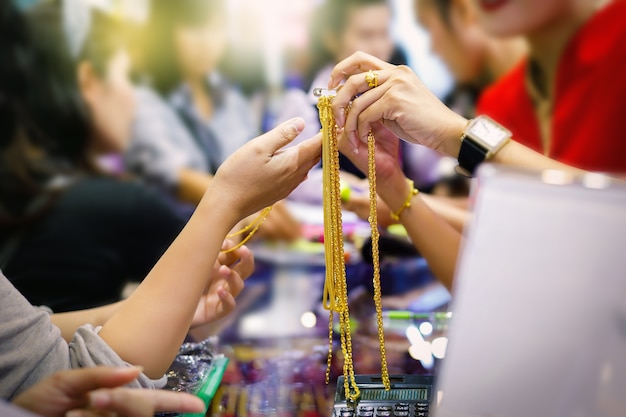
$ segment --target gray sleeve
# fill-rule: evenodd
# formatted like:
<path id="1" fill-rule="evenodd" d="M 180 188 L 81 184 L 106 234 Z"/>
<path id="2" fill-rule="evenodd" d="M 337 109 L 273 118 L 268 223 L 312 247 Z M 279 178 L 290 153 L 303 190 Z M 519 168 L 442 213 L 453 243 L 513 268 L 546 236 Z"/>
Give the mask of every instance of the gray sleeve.
<path id="1" fill-rule="evenodd" d="M 48 314 L 32 306 L 12 285 L 0 271 L 0 340 L 0 398 L 10 399 L 27 389 L 42 379 L 62 370 L 99 365 L 120 366 L 130 366 L 119 358 L 115 352 L 100 338 L 92 327 L 85 326 L 78 330 L 69 346 L 61 336 L 60 331 L 51 321 Z M 143 376 L 135 385 L 147 387 L 162 387 L 166 381 L 164 377 L 158 381 L 151 380 Z"/>
<path id="2" fill-rule="evenodd" d="M 126 169 L 150 182 L 167 187 L 175 187 L 178 183 L 179 171 L 184 168 L 198 170 L 204 172 L 208 169 L 201 150 L 175 111 L 162 99 L 155 93 L 145 88 L 136 89 L 137 109 L 133 122 L 130 141 L 128 147 L 124 153 L 123 158 Z"/>

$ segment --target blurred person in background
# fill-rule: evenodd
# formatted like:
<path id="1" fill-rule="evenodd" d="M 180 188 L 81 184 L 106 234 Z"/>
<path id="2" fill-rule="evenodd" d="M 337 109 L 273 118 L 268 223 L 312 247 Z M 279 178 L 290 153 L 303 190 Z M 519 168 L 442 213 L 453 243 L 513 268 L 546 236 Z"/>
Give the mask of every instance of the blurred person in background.
<path id="1" fill-rule="evenodd" d="M 295 119 L 248 143 L 223 164 L 198 208 L 167 250 L 128 299 L 111 306 L 52 315 L 33 307 L 0 272 L 0 398 L 26 400 L 18 396 L 52 374 L 73 368 L 101 366 L 127 367 L 134 365 L 143 367 L 143 372 L 126 372 L 126 382 L 136 387 L 163 387 L 167 379 L 164 373 L 171 364 L 192 323 L 214 319 L 232 310 L 235 295 L 243 284 L 241 279 L 252 266 L 249 252 L 243 248 L 233 252 L 224 251 L 230 248 L 223 238 L 239 220 L 286 196 L 319 160 L 321 149 L 319 137 L 292 148 L 281 150 L 303 130 L 302 119 Z M 61 108 L 70 113 L 84 107 L 78 90 L 73 101 L 68 98 L 68 81 L 55 72 L 58 78 L 51 77 L 49 63 L 32 39 L 42 31 L 28 32 L 25 24 L 10 2 L 0 2 L 0 46 L 4 54 L 0 67 L 0 155 L 3 161 L 0 194 L 2 228 L 36 225 L 56 215 L 64 198 L 72 190 L 56 180 L 60 172 L 68 176 L 78 171 L 68 153 L 73 149 L 78 160 L 87 141 L 71 136 L 65 141 L 56 136 L 47 118 L 49 112 L 58 117 Z M 101 78 L 95 91 L 106 91 L 110 96 L 99 97 L 105 102 L 120 94 L 114 60 L 109 61 L 106 82 Z M 106 200 L 100 199 L 72 213 L 77 224 L 87 227 L 80 218 L 83 213 L 101 209 Z M 68 100 L 63 108 L 48 107 L 59 103 L 42 94 L 42 85 L 53 88 L 43 90 L 51 95 L 62 92 Z M 60 11 L 45 4 L 36 13 L 48 11 L 46 23 L 53 24 Z M 73 250 L 58 252 L 56 247 L 48 245 L 47 250 L 57 254 L 56 261 L 62 263 L 65 258 L 72 260 Z M 94 120 L 106 121 L 103 111 L 91 106 Z M 61 233 L 73 234 L 77 231 L 68 220 Z M 25 208 L 35 200 L 39 203 L 30 211 Z M 35 265 L 43 254 L 29 259 Z M 60 60 L 75 70 L 70 60 Z M 142 247 L 133 247 L 133 251 L 140 255 Z M 58 373 L 52 381 L 63 381 Z M 87 172 L 84 177 L 75 181 L 88 181 Z M 65 122 L 78 122 L 67 116 Z M 102 221 L 112 220 L 104 214 Z M 2 233 L 3 240 L 11 235 Z"/>
<path id="2" fill-rule="evenodd" d="M 320 129 L 317 102 L 318 98 L 313 95 L 313 88 L 325 87 L 333 65 L 357 51 L 363 51 L 385 61 L 397 64 L 404 64 L 406 60 L 403 53 L 396 45 L 391 35 L 392 9 L 388 0 L 327 0 L 318 6 L 313 15 L 310 32 L 311 65 L 304 77 L 304 89 L 291 88 L 286 90 L 276 121 L 281 122 L 297 115 L 305 118 L 307 134 L 312 134 Z M 420 186 L 432 185 L 435 167 L 439 159 L 437 154 L 423 147 L 412 146 L 411 155 L 398 155 L 407 161 L 406 168 L 414 167 L 413 175 Z M 314 171 L 308 180 L 291 195 L 289 199 L 317 204 L 321 202 L 321 171 Z M 366 190 L 367 186 L 360 181 L 364 176 L 348 159 L 341 155 L 340 162 L 342 173 L 347 183 L 353 184 L 353 188 Z M 360 207 L 360 204 L 354 207 L 347 207 L 350 211 Z"/>
<path id="3" fill-rule="evenodd" d="M 473 0 L 416 0 L 414 4 L 418 23 L 428 31 L 430 37 L 432 50 L 441 58 L 453 75 L 456 86 L 450 97 L 444 98 L 444 102 L 461 115 L 470 118 L 475 115 L 475 105 L 481 91 L 505 74 L 521 61 L 528 51 L 525 41 L 518 37 L 501 39 L 490 35 L 480 25 Z"/>
<path id="4" fill-rule="evenodd" d="M 84 8 L 87 19 L 70 29 L 63 15 L 69 12 L 57 3 L 45 2 L 28 11 L 28 22 L 34 41 L 28 50 L 24 48 L 19 52 L 30 60 L 23 73 L 27 87 L 24 95 L 9 105 L 18 110 L 24 122 L 19 135 L 2 134 L 5 141 L 1 174 L 0 215 L 0 267 L 32 304 L 45 305 L 58 312 L 98 306 L 119 300 L 125 283 L 142 280 L 186 223 L 159 195 L 134 182 L 121 181 L 105 174 L 96 165 L 95 158 L 102 153 L 120 151 L 127 145 L 134 108 L 133 88 L 128 78 L 129 64 L 124 26 L 101 11 Z"/>
<path id="5" fill-rule="evenodd" d="M 620 99 L 626 92 L 626 77 L 615 76 L 615 69 L 626 65 L 626 28 L 623 24 L 626 13 L 626 1 L 570 0 L 551 0 L 542 4 L 519 0 L 508 0 L 495 3 L 478 2 L 480 22 L 487 31 L 495 36 L 524 36 L 529 44 L 529 57 L 484 93 L 478 107 L 478 114 L 490 104 L 496 120 L 510 124 L 513 139 L 492 156 L 493 162 L 529 168 L 600 171 L 621 176 L 626 174 L 626 164 L 621 156 L 626 152 L 626 143 L 619 138 L 622 109 Z M 456 158 L 459 154 L 468 120 L 452 111 L 436 99 L 409 69 L 392 66 L 366 54 L 355 54 L 335 67 L 328 87 L 334 87 L 345 82 L 333 104 L 338 126 L 343 127 L 348 144 L 344 143 L 343 151 L 365 170 L 367 164 L 355 149 L 362 148 L 370 127 L 375 127 L 380 134 L 377 177 L 383 197 L 391 207 L 402 207 L 404 195 L 411 204 L 401 219 L 415 245 L 428 260 L 439 279 L 448 286 L 452 285 L 461 235 L 429 210 L 420 196 L 413 197 L 410 186 L 395 163 L 394 156 L 398 138 L 425 145 Z M 363 71 L 378 70 L 380 84 L 370 91 L 364 81 Z M 342 109 L 358 93 L 362 93 L 353 103 L 348 116 Z M 392 138 L 389 129 L 398 137 Z"/>
<path id="6" fill-rule="evenodd" d="M 148 20 L 142 31 L 138 48 L 138 75 L 141 81 L 137 89 L 138 108 L 134 119 L 130 143 L 123 155 L 125 168 L 158 188 L 174 201 L 183 215 L 187 215 L 200 201 L 213 175 L 224 160 L 236 150 L 259 133 L 259 127 L 248 99 L 218 69 L 227 43 L 225 2 L 221 0 L 184 0 L 173 2 L 169 0 L 151 0 Z M 290 214 L 281 202 L 274 207 L 257 236 L 290 240 L 300 237 L 300 225 Z"/>
<path id="7" fill-rule="evenodd" d="M 440 56 L 453 75 L 456 87 L 443 101 L 453 110 L 467 118 L 474 118 L 478 97 L 483 90 L 508 72 L 526 56 L 528 48 L 524 39 L 517 37 L 503 39 L 489 35 L 479 24 L 476 7 L 471 0 L 415 0 L 414 5 L 417 21 L 428 31 L 433 51 Z M 466 217 L 463 211 L 467 204 L 466 196 L 469 191 L 468 179 L 448 168 L 442 175 L 433 190 L 424 189 L 423 184 L 415 183 L 424 192 L 430 191 L 437 196 L 422 195 L 429 205 L 453 224 L 458 230 L 462 230 Z M 346 205 L 347 209 L 356 212 L 361 218 L 366 219 L 369 212 L 369 200 L 366 195 L 355 194 Z M 378 217 L 383 225 L 393 223 L 383 203 Z M 417 175 L 411 175 L 411 164 L 407 164 L 408 168 L 403 168 L 410 178 L 415 181 Z M 409 153 L 416 147 L 403 146 L 403 150 Z"/>

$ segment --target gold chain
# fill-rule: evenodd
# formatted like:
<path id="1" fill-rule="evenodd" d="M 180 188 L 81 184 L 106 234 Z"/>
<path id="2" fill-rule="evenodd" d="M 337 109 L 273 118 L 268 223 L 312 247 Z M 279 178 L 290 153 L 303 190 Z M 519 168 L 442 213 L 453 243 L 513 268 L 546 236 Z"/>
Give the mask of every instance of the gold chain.
<path id="1" fill-rule="evenodd" d="M 318 107 L 323 136 L 322 152 L 324 229 L 326 272 L 323 296 L 323 306 L 330 311 L 329 318 L 329 345 L 326 375 L 326 384 L 329 380 L 332 355 L 332 343 L 334 312 L 338 312 L 340 333 L 341 348 L 344 359 L 343 369 L 345 397 L 349 401 L 356 401 L 361 393 L 355 382 L 347 285 L 344 256 L 339 169 L 339 155 L 335 122 L 331 107 L 333 96 L 320 96 L 318 102 Z M 377 218 L 376 207 L 376 196 L 374 150 L 374 136 L 370 133 L 368 140 L 368 161 L 370 184 L 370 224 L 372 231 L 372 253 L 374 261 L 374 298 L 376 309 L 381 358 L 382 377 L 385 388 L 388 390 L 390 386 L 384 344 L 384 336 L 382 324 L 382 309 L 380 287 Z"/>
<path id="2" fill-rule="evenodd" d="M 370 213 L 368 219 L 370 224 L 372 247 L 374 300 L 376 313 L 377 329 L 381 358 L 381 375 L 384 386 L 386 390 L 390 390 L 390 383 L 386 356 L 382 312 L 381 288 L 380 279 L 379 250 L 379 232 L 377 224 L 377 201 L 376 180 L 375 157 L 375 139 L 371 129 L 368 134 L 368 174 L 370 207 Z"/>
<path id="3" fill-rule="evenodd" d="M 234 237 L 245 233 L 252 229 L 249 234 L 238 243 L 234 247 L 220 251 L 223 253 L 229 253 L 234 251 L 244 245 L 257 231 L 261 226 L 266 219 L 273 206 L 269 206 L 262 210 L 260 214 L 249 224 L 240 230 L 236 232 L 230 234 L 225 237 L 229 238 Z"/>

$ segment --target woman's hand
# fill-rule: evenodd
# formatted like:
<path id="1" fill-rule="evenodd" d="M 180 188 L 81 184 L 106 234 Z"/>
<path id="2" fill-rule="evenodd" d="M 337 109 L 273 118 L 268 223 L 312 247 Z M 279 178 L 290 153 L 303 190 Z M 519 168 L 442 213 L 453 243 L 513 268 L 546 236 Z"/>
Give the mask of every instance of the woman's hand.
<path id="1" fill-rule="evenodd" d="M 228 158 L 219 168 L 212 182 L 209 193 L 218 193 L 223 205 L 234 212 L 237 221 L 268 206 L 284 198 L 298 185 L 305 180 L 310 169 L 317 164 L 321 156 L 321 135 L 317 135 L 295 146 L 283 148 L 294 140 L 304 127 L 304 121 L 300 118 L 295 118 L 280 125 L 265 134 L 250 141 Z"/>
<path id="2" fill-rule="evenodd" d="M 400 138 L 409 142 L 420 144 L 457 158 L 460 142 L 459 140 L 468 121 L 455 113 L 447 107 L 424 85 L 410 68 L 405 66 L 394 66 L 362 52 L 357 52 L 339 63 L 333 69 L 328 87 L 335 88 L 345 79 L 345 83 L 337 93 L 332 105 L 338 127 L 343 127 L 353 148 L 358 152 L 367 140 L 368 131 L 374 123 L 380 121 Z M 365 78 L 369 70 L 376 71 L 378 79 L 378 86 L 374 88 L 368 86 Z M 344 111 L 352 101 L 348 114 Z"/>
<path id="3" fill-rule="evenodd" d="M 250 276 L 254 269 L 254 258 L 252 253 L 245 245 L 232 252 L 226 253 L 222 252 L 219 256 L 214 268 L 206 290 L 201 298 L 191 323 L 191 328 L 207 324 L 224 317 L 232 311 L 236 306 L 235 298 L 244 289 L 244 280 Z M 233 242 L 224 241 L 224 250 L 233 246 Z"/>
<path id="4" fill-rule="evenodd" d="M 40 382 L 18 396 L 12 401 L 15 405 L 44 417 L 94 417 L 99 416 L 152 417 L 155 412 L 167 412 L 198 413 L 204 410 L 204 403 L 198 398 L 190 394 L 161 390 L 135 389 L 121 387 L 136 379 L 140 372 L 138 368 L 122 368 L 96 367 L 59 372 Z"/>

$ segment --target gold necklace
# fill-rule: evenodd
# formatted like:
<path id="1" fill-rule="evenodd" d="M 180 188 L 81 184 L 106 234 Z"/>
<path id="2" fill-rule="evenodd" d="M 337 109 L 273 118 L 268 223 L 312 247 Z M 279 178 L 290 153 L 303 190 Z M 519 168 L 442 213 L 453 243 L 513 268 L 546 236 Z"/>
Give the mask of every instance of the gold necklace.
<path id="1" fill-rule="evenodd" d="M 332 343 L 334 312 L 338 313 L 339 321 L 341 348 L 344 359 L 343 369 L 345 396 L 348 401 L 356 402 L 360 395 L 360 391 L 355 381 L 347 290 L 343 241 L 339 165 L 339 156 L 337 140 L 337 128 L 331 106 L 334 96 L 320 95 L 318 101 L 319 116 L 322 127 L 323 140 L 322 151 L 323 181 L 324 237 L 325 245 L 326 273 L 323 297 L 323 305 L 329 312 L 329 345 L 326 374 L 326 384 L 329 380 L 332 355 Z M 375 140 L 371 130 L 368 136 L 368 167 L 370 210 L 369 219 L 372 243 L 374 297 L 381 357 L 381 376 L 386 390 L 390 390 L 390 385 L 384 343 L 384 335 L 382 323 L 382 310 L 380 280 L 378 243 L 376 178 L 374 157 L 375 153 Z"/>
<path id="2" fill-rule="evenodd" d="M 244 245 L 257 231 L 261 226 L 266 219 L 273 206 L 268 206 L 261 211 L 253 221 L 240 230 L 236 232 L 230 234 L 226 236 L 227 240 L 229 238 L 238 236 L 250 231 L 241 241 L 231 248 L 220 251 L 223 253 L 229 253 L 234 251 Z"/>

